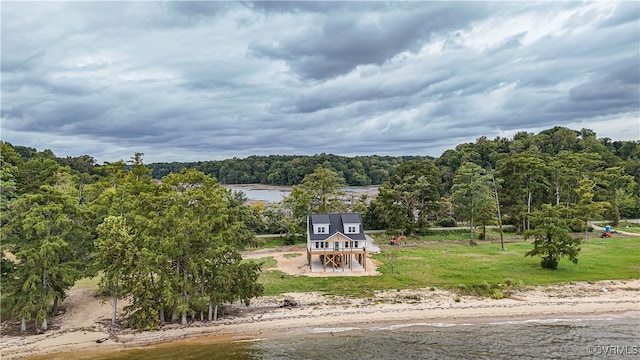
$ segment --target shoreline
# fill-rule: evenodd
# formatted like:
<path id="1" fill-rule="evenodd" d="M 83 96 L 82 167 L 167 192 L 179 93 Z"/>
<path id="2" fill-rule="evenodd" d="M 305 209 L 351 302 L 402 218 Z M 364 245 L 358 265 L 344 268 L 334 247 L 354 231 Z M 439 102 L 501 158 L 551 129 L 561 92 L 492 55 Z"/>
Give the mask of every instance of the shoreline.
<path id="1" fill-rule="evenodd" d="M 0 358 L 14 359 L 66 352 L 65 359 L 75 353 L 98 353 L 174 345 L 184 342 L 195 344 L 221 342 L 250 341 L 299 334 L 329 333 L 353 330 L 370 330 L 411 326 L 448 326 L 452 324 L 483 324 L 513 321 L 542 321 L 558 319 L 640 318 L 640 280 L 634 279 L 530 287 L 513 292 L 512 297 L 498 300 L 471 296 L 460 296 L 461 302 L 455 302 L 456 293 L 444 290 L 420 289 L 376 292 L 375 297 L 366 299 L 326 296 L 316 293 L 291 293 L 255 299 L 248 308 L 236 303 L 226 308 L 227 315 L 214 323 L 196 322 L 188 326 L 168 325 L 157 331 L 139 333 L 128 329 L 109 335 L 104 325 L 104 319 L 109 317 L 110 303 L 104 303 L 96 309 L 97 313 L 89 315 L 72 311 L 70 303 L 66 315 L 51 320 L 58 328 L 39 335 L 4 335 L 0 342 Z M 292 296 L 301 305 L 284 308 L 280 306 L 285 296 Z M 105 337 L 110 339 L 99 345 L 96 340 Z M 86 318 L 84 323 L 73 320 L 80 317 Z M 98 306 L 94 304 L 85 304 L 89 309 Z M 95 302 L 102 301 L 94 297 Z"/>

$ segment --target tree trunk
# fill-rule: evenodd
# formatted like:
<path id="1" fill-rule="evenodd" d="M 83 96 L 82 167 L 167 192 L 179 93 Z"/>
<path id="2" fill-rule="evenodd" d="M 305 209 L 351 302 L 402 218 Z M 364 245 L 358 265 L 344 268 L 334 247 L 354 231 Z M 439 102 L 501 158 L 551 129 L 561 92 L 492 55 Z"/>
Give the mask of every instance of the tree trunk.
<path id="1" fill-rule="evenodd" d="M 532 193 L 533 192 L 528 192 L 528 195 L 527 214 L 530 215 L 531 211 Z M 527 216 L 527 219 L 526 230 L 530 230 L 530 225 L 529 216 Z"/>
<path id="2" fill-rule="evenodd" d="M 495 198 L 496 198 L 497 211 L 499 226 L 500 236 L 501 246 L 501 250 L 505 250 L 504 245 L 503 232 L 501 216 L 499 197 L 495 180 L 495 178 L 492 174 L 492 178 L 494 187 Z"/>
<path id="3" fill-rule="evenodd" d="M 218 315 L 218 305 L 216 305 L 214 309 L 214 321 L 217 321 Z"/>
<path id="4" fill-rule="evenodd" d="M 21 316 L 21 332 L 26 332 L 27 328 L 26 327 L 26 318 L 23 316 Z"/>
<path id="5" fill-rule="evenodd" d="M 212 321 L 213 317 L 213 306 L 210 301 L 208 305 L 208 321 Z"/>
<path id="6" fill-rule="evenodd" d="M 159 311 L 159 316 L 161 324 L 164 324 L 166 321 L 165 317 L 165 313 L 164 309 L 161 308 Z"/>
<path id="7" fill-rule="evenodd" d="M 470 226 L 470 240 L 469 244 L 472 245 L 476 245 L 475 241 L 474 240 L 474 208 L 472 203 L 471 209 Z"/>
<path id="8" fill-rule="evenodd" d="M 584 232 L 584 236 L 583 241 L 585 244 L 588 240 L 588 231 L 589 225 L 588 220 L 586 223 L 585 221 Z"/>
<path id="9" fill-rule="evenodd" d="M 182 294 L 185 304 L 189 304 L 188 299 L 187 286 L 189 278 L 189 273 L 188 269 L 189 259 L 185 254 L 185 258 L 183 266 L 183 275 Z M 181 325 L 187 325 L 187 311 L 183 311 L 181 315 Z"/>
<path id="10" fill-rule="evenodd" d="M 42 308 L 46 306 L 47 300 L 46 301 L 47 295 L 47 290 L 46 292 L 47 282 L 47 277 L 46 268 L 43 272 L 42 288 L 43 292 L 44 304 L 41 305 L 41 311 L 43 312 L 44 316 L 44 318 L 42 324 L 42 330 L 45 331 L 47 330 L 47 314 L 46 309 L 47 308 L 43 309 Z"/>
<path id="11" fill-rule="evenodd" d="M 112 315 L 112 319 L 111 323 L 114 325 L 116 324 L 117 318 L 117 289 L 116 287 L 116 292 L 113 297 L 113 302 Z"/>
<path id="12" fill-rule="evenodd" d="M 55 316 L 57 313 L 59 305 L 59 298 L 56 296 L 53 301 L 51 312 L 50 311 L 51 316 Z"/>
<path id="13" fill-rule="evenodd" d="M 202 271 L 201 284 L 201 296 L 204 296 L 204 287 L 205 271 L 203 267 Z M 204 321 L 204 312 L 202 309 L 200 312 L 200 321 Z"/>

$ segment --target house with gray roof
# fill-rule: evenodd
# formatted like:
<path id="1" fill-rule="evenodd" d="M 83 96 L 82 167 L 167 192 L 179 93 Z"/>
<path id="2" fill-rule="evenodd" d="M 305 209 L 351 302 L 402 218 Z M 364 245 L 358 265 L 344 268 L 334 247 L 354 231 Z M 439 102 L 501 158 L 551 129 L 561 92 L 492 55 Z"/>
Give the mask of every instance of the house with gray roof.
<path id="1" fill-rule="evenodd" d="M 361 213 L 336 213 L 332 214 L 309 214 L 307 220 L 307 263 L 313 272 L 313 262 L 318 259 L 324 271 L 351 271 L 355 268 L 366 270 L 366 239 L 363 227 Z"/>

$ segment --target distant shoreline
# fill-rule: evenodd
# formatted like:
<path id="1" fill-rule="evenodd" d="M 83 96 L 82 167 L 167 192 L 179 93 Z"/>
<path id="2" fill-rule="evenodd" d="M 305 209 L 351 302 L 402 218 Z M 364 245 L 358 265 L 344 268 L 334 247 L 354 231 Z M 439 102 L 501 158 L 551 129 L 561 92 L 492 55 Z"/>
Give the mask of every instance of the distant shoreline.
<path id="1" fill-rule="evenodd" d="M 281 201 L 284 197 L 289 195 L 292 190 L 292 186 L 269 185 L 263 184 L 223 184 L 222 186 L 228 189 L 245 192 L 250 202 L 255 202 L 262 201 L 268 203 Z M 344 193 L 343 200 L 347 201 L 350 199 L 359 199 L 361 195 L 367 195 L 367 200 L 369 201 L 376 198 L 378 195 L 380 185 L 372 185 L 368 186 L 343 186 Z"/>
<path id="2" fill-rule="evenodd" d="M 317 293 L 292 293 L 255 299 L 248 308 L 238 303 L 226 309 L 228 314 L 215 323 L 194 323 L 189 326 L 168 325 L 158 331 L 138 333 L 129 329 L 113 334 L 106 333 L 104 324 L 108 324 L 110 305 L 93 296 L 93 290 L 81 289 L 72 290 L 65 315 L 51 322 L 59 328 L 40 335 L 14 336 L 3 336 L 0 345 L 1 359 L 11 359 L 65 352 L 65 360 L 75 353 L 99 352 L 169 345 L 178 342 L 202 343 L 256 340 L 302 333 L 341 331 L 350 328 L 363 329 L 390 326 L 406 326 L 466 323 L 485 323 L 573 318 L 632 317 L 640 319 L 640 280 L 626 280 L 604 281 L 530 287 L 516 292 L 509 298 L 497 300 L 472 296 L 460 296 L 445 290 L 424 289 L 376 292 L 373 298 L 348 298 L 322 295 Z M 284 308 L 280 306 L 285 296 L 293 297 L 301 306 Z M 96 340 L 106 336 L 108 341 L 97 345 Z M 460 302 L 453 301 L 459 296 Z"/>

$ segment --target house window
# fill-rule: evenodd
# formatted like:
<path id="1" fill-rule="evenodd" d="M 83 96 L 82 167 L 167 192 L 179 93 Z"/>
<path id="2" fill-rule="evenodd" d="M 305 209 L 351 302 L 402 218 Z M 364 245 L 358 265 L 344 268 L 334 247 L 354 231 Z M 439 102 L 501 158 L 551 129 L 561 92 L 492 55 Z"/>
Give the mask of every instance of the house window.
<path id="1" fill-rule="evenodd" d="M 326 226 L 317 226 L 316 229 L 316 233 L 320 234 L 324 234 L 328 233 L 327 228 Z"/>
<path id="2" fill-rule="evenodd" d="M 349 247 L 349 242 L 347 241 L 345 241 L 344 247 L 347 248 Z"/>
<path id="3" fill-rule="evenodd" d="M 319 242 L 315 242 L 315 248 L 318 249 L 319 247 Z"/>
<path id="4" fill-rule="evenodd" d="M 359 226 L 355 224 L 351 225 L 347 225 L 345 229 L 347 234 L 352 234 L 359 233 Z"/>
<path id="5" fill-rule="evenodd" d="M 320 248 L 324 248 L 324 242 L 320 242 Z"/>
<path id="6" fill-rule="evenodd" d="M 358 248 L 358 241 L 354 241 L 354 247 L 357 248 Z"/>
<path id="7" fill-rule="evenodd" d="M 337 251 L 339 250 L 339 242 L 334 242 L 334 250 Z"/>

